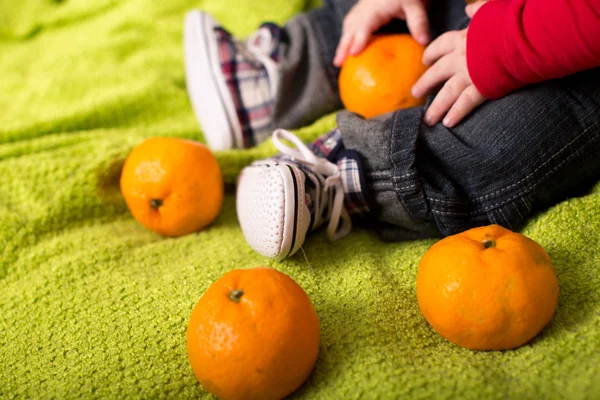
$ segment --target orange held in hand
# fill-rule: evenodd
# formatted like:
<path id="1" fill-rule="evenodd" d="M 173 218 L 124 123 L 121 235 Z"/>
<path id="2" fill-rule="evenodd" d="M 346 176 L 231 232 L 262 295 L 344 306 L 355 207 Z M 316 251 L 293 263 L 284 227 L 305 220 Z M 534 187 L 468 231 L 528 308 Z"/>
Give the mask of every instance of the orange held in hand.
<path id="1" fill-rule="evenodd" d="M 425 253 L 418 267 L 417 282 L 417 296 L 420 309 L 425 318 L 437 333 L 451 342 L 464 347 L 480 350 L 498 350 L 515 348 L 526 343 L 536 336 L 550 321 L 557 306 L 559 291 L 558 281 L 550 258 L 541 246 L 529 238 L 496 225 L 472 229 L 443 239 L 436 243 Z"/>
<path id="2" fill-rule="evenodd" d="M 279 400 L 298 389 L 308 377 L 316 362 L 319 345 L 319 323 L 317 315 L 309 298 L 302 288 L 286 275 L 274 269 L 260 267 L 251 269 L 231 271 L 213 283 L 199 300 L 192 312 L 187 329 L 187 345 L 188 355 L 194 374 L 205 389 L 223 400 L 236 399 Z"/>
<path id="3" fill-rule="evenodd" d="M 194 141 L 175 138 L 151 138 L 136 146 L 128 156 L 122 170 L 120 183 L 121 191 L 134 218 L 147 228 L 166 236 L 181 236 L 200 230 L 215 220 L 219 213 L 223 202 L 224 184 L 219 166 L 214 156 L 206 146 Z"/>
<path id="4" fill-rule="evenodd" d="M 425 103 L 425 98 L 414 98 L 411 93 L 411 88 L 416 82 L 426 69 L 421 60 L 425 48 L 414 40 L 409 34 L 396 34 L 392 35 L 376 35 L 362 52 L 356 56 L 349 56 L 343 64 L 339 77 L 339 87 L 341 99 L 346 109 L 367 118 L 404 108 L 414 107 Z"/>

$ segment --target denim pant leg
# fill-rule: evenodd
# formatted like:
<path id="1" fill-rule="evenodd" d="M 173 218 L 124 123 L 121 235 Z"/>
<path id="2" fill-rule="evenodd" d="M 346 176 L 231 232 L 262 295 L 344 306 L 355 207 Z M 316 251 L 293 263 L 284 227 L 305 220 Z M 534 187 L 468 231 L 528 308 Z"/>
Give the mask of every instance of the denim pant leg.
<path id="1" fill-rule="evenodd" d="M 332 79 L 334 66 L 331 62 L 326 63 L 323 53 L 324 49 L 320 44 L 318 37 L 319 31 L 313 28 L 313 24 L 307 14 L 300 14 L 289 21 L 284 28 L 279 50 L 280 73 L 279 78 L 279 89 L 274 101 L 273 118 L 274 126 L 278 128 L 292 129 L 304 126 L 327 114 L 342 108 L 342 104 L 338 93 L 337 79 Z"/>
<path id="2" fill-rule="evenodd" d="M 380 229 L 384 239 L 395 240 L 427 236 L 446 236 L 477 226 L 496 223 L 514 230 L 519 230 L 532 214 L 573 196 L 581 195 L 600 179 L 600 67 L 564 78 L 528 87 L 497 100 L 486 103 L 455 128 L 449 129 L 440 124 L 430 128 L 422 124 L 423 108 L 401 110 L 378 120 L 366 121 L 350 113 L 340 113 L 338 121 L 346 147 L 356 150 L 363 156 L 368 185 L 378 207 L 377 218 L 385 222 Z"/>
<path id="3" fill-rule="evenodd" d="M 274 103 L 274 123 L 276 127 L 291 129 L 303 126 L 314 121 L 324 115 L 342 108 L 338 87 L 338 79 L 339 69 L 333 66 L 334 53 L 341 35 L 341 29 L 344 16 L 356 2 L 356 0 L 325 0 L 323 7 L 295 16 L 284 27 L 279 52 L 280 73 L 279 90 Z"/>

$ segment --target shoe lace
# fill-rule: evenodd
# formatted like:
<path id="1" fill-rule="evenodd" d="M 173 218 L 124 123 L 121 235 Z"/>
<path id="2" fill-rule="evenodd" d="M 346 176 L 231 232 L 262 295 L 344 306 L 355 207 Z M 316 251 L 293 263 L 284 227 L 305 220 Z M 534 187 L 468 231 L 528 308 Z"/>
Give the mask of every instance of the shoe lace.
<path id="1" fill-rule="evenodd" d="M 296 136 L 290 132 L 283 129 L 276 129 L 272 136 L 275 147 L 283 154 L 290 157 L 293 161 L 309 168 L 317 177 L 319 183 L 314 201 L 315 216 L 316 220 L 313 226 L 317 226 L 329 219 L 327 233 L 330 240 L 335 240 L 348 234 L 352 228 L 351 218 L 344 206 L 344 193 L 340 170 L 337 165 L 322 157 L 316 155 Z M 282 138 L 294 144 L 295 148 L 290 147 L 283 143 Z M 322 192 L 319 188 L 320 184 L 323 188 Z"/>
<path id="2" fill-rule="evenodd" d="M 275 41 L 271 32 L 268 28 L 262 27 L 255 32 L 247 39 L 246 44 L 247 51 L 254 56 L 257 60 L 261 62 L 266 69 L 271 91 L 273 98 L 276 94 L 278 89 L 279 67 L 278 63 L 271 58 L 271 54 L 275 45 Z"/>

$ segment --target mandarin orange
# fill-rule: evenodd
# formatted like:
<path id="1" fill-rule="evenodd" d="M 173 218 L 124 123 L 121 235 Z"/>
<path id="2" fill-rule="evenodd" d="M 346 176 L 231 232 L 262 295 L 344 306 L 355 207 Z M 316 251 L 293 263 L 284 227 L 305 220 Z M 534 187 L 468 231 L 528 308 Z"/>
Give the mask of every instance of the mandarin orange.
<path id="1" fill-rule="evenodd" d="M 497 225 L 490 225 L 469 230 L 462 233 L 444 238 L 436 243 L 425 253 L 420 262 L 417 275 L 417 297 L 420 310 L 425 318 L 437 333 L 451 342 L 470 349 L 487 350 L 499 350 L 519 347 L 534 338 L 550 321 L 557 306 L 559 291 L 558 281 L 551 260 L 543 248 L 530 238 Z"/>
<path id="2" fill-rule="evenodd" d="M 339 77 L 339 89 L 342 102 L 347 110 L 354 112 L 366 118 L 371 118 L 378 115 L 404 108 L 414 107 L 425 103 L 426 98 L 414 98 L 411 93 L 411 88 L 427 68 L 422 63 L 424 47 L 413 39 L 409 34 L 394 34 L 392 35 L 376 35 L 361 53 L 355 56 L 349 56 L 345 61 L 341 69 Z"/>
<path id="3" fill-rule="evenodd" d="M 127 157 L 121 173 L 120 185 L 121 191 L 134 218 L 147 228 L 165 236 L 182 236 L 202 229 L 215 220 L 221 210 L 224 194 L 224 185 L 220 168 L 214 155 L 204 144 L 190 140 L 163 137 L 149 138 L 134 148 Z"/>
<path id="4" fill-rule="evenodd" d="M 192 311 L 187 328 L 187 344 L 188 356 L 193 372 L 203 388 L 224 400 L 236 399 L 279 400 L 296 390 L 308 377 L 316 362 L 319 346 L 319 320 L 309 297 L 297 283 L 286 275 L 272 268 L 259 267 L 250 269 L 230 271 L 212 284 L 202 296 Z"/>

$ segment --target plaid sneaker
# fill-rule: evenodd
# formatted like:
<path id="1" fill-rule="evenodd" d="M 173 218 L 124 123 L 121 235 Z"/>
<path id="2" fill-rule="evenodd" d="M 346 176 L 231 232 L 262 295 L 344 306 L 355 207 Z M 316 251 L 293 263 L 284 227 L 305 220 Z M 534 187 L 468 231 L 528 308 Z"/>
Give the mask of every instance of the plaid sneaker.
<path id="1" fill-rule="evenodd" d="M 303 245 L 307 233 L 316 229 L 328 221 L 327 233 L 330 240 L 335 240 L 344 236 L 350 232 L 352 225 L 349 212 L 362 214 L 370 211 L 365 194 L 365 185 L 359 158 L 356 153 L 344 149 L 340 134 L 337 129 L 317 140 L 309 148 L 290 132 L 280 129 L 273 132 L 273 142 L 281 153 L 271 158 L 258 161 L 243 169 L 238 179 L 237 196 L 237 217 L 246 240 L 253 249 L 264 256 L 275 258 L 284 258 L 292 255 Z M 291 148 L 284 144 L 281 139 L 289 140 L 296 148 Z"/>
<path id="2" fill-rule="evenodd" d="M 207 13 L 193 10 L 186 15 L 184 31 L 184 42 L 186 81 L 188 95 L 209 147 L 214 150 L 251 147 L 267 138 L 273 130 L 272 123 L 273 102 L 277 87 L 279 75 L 279 66 L 277 60 L 281 28 L 271 23 L 263 24 L 247 41 L 236 40 Z"/>

